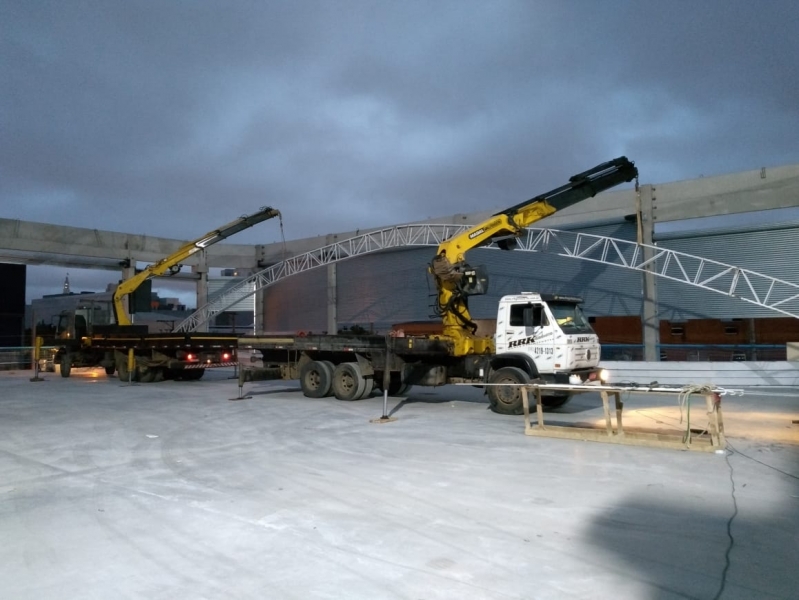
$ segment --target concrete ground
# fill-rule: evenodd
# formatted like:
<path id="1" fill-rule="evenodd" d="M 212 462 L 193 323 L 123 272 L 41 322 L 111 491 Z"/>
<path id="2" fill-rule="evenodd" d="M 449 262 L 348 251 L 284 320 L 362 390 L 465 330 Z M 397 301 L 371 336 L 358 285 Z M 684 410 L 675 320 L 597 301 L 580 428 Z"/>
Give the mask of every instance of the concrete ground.
<path id="1" fill-rule="evenodd" d="M 382 396 L 354 403 L 305 399 L 291 382 L 255 382 L 244 387 L 252 398 L 233 402 L 239 390 L 230 372 L 211 372 L 201 382 L 165 382 L 127 387 L 98 370 L 77 371 L 69 380 L 47 373 L 43 382 L 30 382 L 31 372 L 0 373 L 0 596 L 11 599 L 130 598 L 165 599 L 432 599 L 693 598 L 799 598 L 799 424 L 799 390 L 749 390 L 743 398 L 723 398 L 730 453 L 711 454 L 524 436 L 522 417 L 500 417 L 487 410 L 482 391 L 467 387 L 415 388 L 406 400 L 389 399 L 395 423 L 371 424 L 382 412 Z M 672 400 L 632 397 L 626 400 L 627 422 L 677 429 L 680 415 Z M 601 402 L 597 393 L 581 395 L 552 417 L 565 422 L 601 422 Z"/>

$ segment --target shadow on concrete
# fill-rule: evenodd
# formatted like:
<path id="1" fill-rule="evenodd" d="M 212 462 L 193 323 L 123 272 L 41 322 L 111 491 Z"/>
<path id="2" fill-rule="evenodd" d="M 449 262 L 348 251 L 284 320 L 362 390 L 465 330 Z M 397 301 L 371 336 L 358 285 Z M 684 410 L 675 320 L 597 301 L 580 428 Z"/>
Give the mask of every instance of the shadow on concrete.
<path id="1" fill-rule="evenodd" d="M 628 498 L 591 522 L 587 531 L 588 543 L 597 548 L 606 563 L 609 557 L 615 568 L 648 585 L 654 600 L 683 598 L 698 599 L 735 599 L 796 598 L 799 585 L 799 486 L 793 477 L 768 473 L 755 473 L 745 464 L 747 459 L 732 452 L 728 457 L 735 482 L 735 501 L 732 494 L 732 483 L 728 481 L 728 494 L 719 489 L 701 497 L 687 487 L 669 490 L 665 485 L 653 484 L 639 495 Z"/>
<path id="2" fill-rule="evenodd" d="M 289 392 L 295 392 L 300 391 L 296 388 L 272 388 L 265 390 L 257 390 L 248 391 L 247 394 L 251 396 L 255 396 L 275 394 L 283 394 Z"/>
<path id="3" fill-rule="evenodd" d="M 404 406 L 412 404 L 439 404 L 453 402 L 453 400 L 439 397 L 432 396 L 427 398 L 421 398 L 417 396 L 409 397 L 402 400 L 393 407 L 389 412 L 388 416 L 392 416 L 401 410 Z"/>

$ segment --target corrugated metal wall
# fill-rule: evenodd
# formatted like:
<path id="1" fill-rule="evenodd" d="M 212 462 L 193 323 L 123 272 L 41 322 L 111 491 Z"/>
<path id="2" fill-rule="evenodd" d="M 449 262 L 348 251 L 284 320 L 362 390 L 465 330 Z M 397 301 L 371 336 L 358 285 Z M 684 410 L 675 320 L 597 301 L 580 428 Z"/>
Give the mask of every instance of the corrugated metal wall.
<path id="1" fill-rule="evenodd" d="M 578 295 L 584 298 L 586 312 L 590 315 L 617 315 L 640 314 L 641 300 L 641 274 L 636 272 L 585 261 L 537 253 L 490 250 L 476 250 L 469 253 L 469 261 L 475 265 L 482 264 L 488 266 L 490 277 L 490 294 L 470 298 L 470 310 L 474 318 L 494 318 L 500 296 L 521 291 L 535 291 Z M 339 327 L 355 325 L 384 331 L 393 323 L 434 318 L 431 306 L 434 287 L 426 268 L 435 251 L 433 247 L 386 252 L 358 257 L 337 264 L 337 307 Z M 327 330 L 327 269 L 323 267 L 279 282 L 265 292 L 265 327 L 266 331 Z M 630 240 L 635 238 L 635 225 L 630 223 L 583 229 L 587 233 L 610 236 Z"/>
<path id="2" fill-rule="evenodd" d="M 657 241 L 659 246 L 744 268 L 795 283 L 799 281 L 799 261 L 796 256 L 799 245 L 799 228 L 766 231 L 732 232 L 714 235 L 702 235 Z M 683 320 L 701 318 L 736 318 L 777 317 L 779 313 L 739 300 L 658 277 L 658 292 L 660 320 Z"/>
<path id="3" fill-rule="evenodd" d="M 264 290 L 264 331 L 269 332 L 278 332 L 315 331 L 319 332 L 327 330 L 327 270 L 323 267 L 287 278 Z"/>
<path id="4" fill-rule="evenodd" d="M 470 298 L 470 310 L 474 318 L 494 318 L 498 299 L 505 294 L 529 291 L 578 295 L 584 299 L 584 310 L 589 315 L 639 315 L 641 311 L 642 274 L 632 270 L 546 254 L 481 249 L 470 252 L 468 258 L 473 265 L 483 264 L 488 268 L 490 279 L 489 294 Z M 431 298 L 434 288 L 426 267 L 435 250 L 431 247 L 393 251 L 359 257 L 337 264 L 338 326 L 358 325 L 384 332 L 392 323 L 432 319 Z M 736 232 L 661 240 L 657 243 L 663 247 L 746 268 L 793 282 L 799 282 L 799 261 L 795 258 L 799 243 L 799 228 Z M 327 330 L 327 272 L 325 267 L 287 279 L 273 286 L 266 293 L 266 329 L 270 331 Z M 718 294 L 661 278 L 656 278 L 660 319 L 671 320 L 703 318 L 743 318 L 779 315 L 772 311 Z M 579 229 L 585 233 L 635 240 L 635 223 L 626 223 Z"/>

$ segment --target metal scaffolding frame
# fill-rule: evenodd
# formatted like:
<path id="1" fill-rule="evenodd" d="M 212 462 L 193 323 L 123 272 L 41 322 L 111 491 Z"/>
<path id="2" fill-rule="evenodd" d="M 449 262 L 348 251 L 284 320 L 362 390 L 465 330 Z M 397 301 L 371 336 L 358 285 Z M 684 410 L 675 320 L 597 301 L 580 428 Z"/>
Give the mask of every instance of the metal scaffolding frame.
<path id="1" fill-rule="evenodd" d="M 660 247 L 604 236 L 542 228 L 530 228 L 518 240 L 518 251 L 546 253 L 644 272 L 754 304 L 799 319 L 799 285 L 747 269 Z M 176 327 L 176 331 L 193 331 L 240 300 L 287 277 L 352 258 L 389 249 L 414 246 L 437 246 L 443 241 L 468 229 L 471 225 L 412 224 L 396 226 L 354 236 L 280 261 L 254 274 L 228 290 L 212 302 L 201 307 Z"/>

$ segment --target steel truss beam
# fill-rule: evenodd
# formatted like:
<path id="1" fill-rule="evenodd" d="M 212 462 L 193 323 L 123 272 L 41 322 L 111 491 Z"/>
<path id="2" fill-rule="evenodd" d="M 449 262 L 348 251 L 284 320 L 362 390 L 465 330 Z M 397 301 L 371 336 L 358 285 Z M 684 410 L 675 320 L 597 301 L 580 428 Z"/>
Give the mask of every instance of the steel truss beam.
<path id="1" fill-rule="evenodd" d="M 625 240 L 576 232 L 530 227 L 518 240 L 518 250 L 552 254 L 640 271 L 652 272 L 657 276 L 735 298 L 799 319 L 799 285 L 749 270 L 696 256 L 655 246 L 648 246 Z M 212 302 L 200 308 L 177 326 L 175 331 L 194 331 L 213 317 L 244 298 L 285 278 L 336 262 L 389 249 L 412 246 L 437 246 L 443 241 L 468 229 L 470 225 L 413 224 L 397 226 L 355 236 L 289 258 L 267 267 L 227 290 Z"/>

